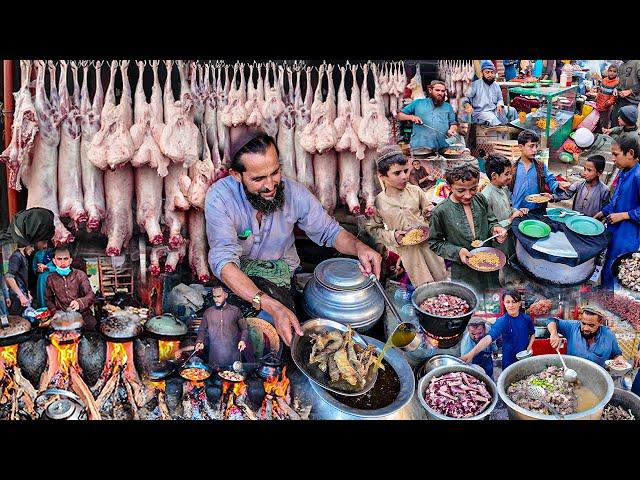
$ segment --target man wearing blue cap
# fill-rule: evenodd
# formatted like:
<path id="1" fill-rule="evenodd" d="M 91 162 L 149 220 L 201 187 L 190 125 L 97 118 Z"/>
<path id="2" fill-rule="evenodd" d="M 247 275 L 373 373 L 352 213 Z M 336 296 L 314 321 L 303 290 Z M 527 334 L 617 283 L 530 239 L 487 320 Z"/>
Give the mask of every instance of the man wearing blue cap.
<path id="1" fill-rule="evenodd" d="M 495 83 L 495 66 L 491 60 L 485 60 L 481 61 L 482 78 L 477 80 L 472 83 L 465 97 L 462 98 L 462 104 L 467 114 L 471 114 L 471 119 L 472 123 L 494 126 L 506 124 L 511 121 L 517 119 L 517 112 L 513 107 L 505 106 L 503 101 L 501 89 L 499 85 Z"/>

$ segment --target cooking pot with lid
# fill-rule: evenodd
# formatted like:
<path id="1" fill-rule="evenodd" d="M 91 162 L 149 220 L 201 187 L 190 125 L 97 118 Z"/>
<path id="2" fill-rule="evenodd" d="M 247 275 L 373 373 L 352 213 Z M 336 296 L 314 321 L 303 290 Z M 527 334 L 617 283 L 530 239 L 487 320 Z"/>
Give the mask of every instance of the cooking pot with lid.
<path id="1" fill-rule="evenodd" d="M 161 315 L 155 316 L 147 321 L 144 326 L 145 331 L 153 336 L 165 338 L 170 337 L 181 337 L 187 334 L 188 328 L 186 324 L 178 319 L 171 313 L 165 313 Z"/>
<path id="2" fill-rule="evenodd" d="M 108 317 L 98 324 L 98 329 L 107 340 L 113 342 L 128 342 L 141 335 L 143 331 L 143 329 L 138 316 L 130 314 L 119 314 Z"/>
<path id="3" fill-rule="evenodd" d="M 6 327 L 4 322 L 0 327 L 0 347 L 22 343 L 32 337 L 34 330 L 32 324 L 26 319 L 20 316 L 14 315 L 10 315 L 6 317 Z"/>
<path id="4" fill-rule="evenodd" d="M 353 259 L 345 258 L 333 258 L 321 262 L 314 271 L 314 276 L 306 284 L 303 293 L 303 308 L 310 318 L 324 318 L 344 324 L 350 324 L 355 329 L 368 329 L 380 319 L 384 312 L 385 304 L 381 294 L 375 287 L 370 279 L 362 274 L 358 268 L 359 262 Z"/>

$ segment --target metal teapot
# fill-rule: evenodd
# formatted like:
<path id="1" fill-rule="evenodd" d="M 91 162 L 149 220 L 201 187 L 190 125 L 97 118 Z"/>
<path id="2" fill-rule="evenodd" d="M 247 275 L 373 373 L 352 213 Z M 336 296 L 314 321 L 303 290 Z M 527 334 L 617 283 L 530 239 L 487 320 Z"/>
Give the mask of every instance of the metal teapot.
<path id="1" fill-rule="evenodd" d="M 257 371 L 257 375 L 261 378 L 266 379 L 270 377 L 275 377 L 280 375 L 282 368 L 282 361 L 280 355 L 277 353 L 272 351 L 262 356 L 259 360 L 259 366 Z"/>
<path id="2" fill-rule="evenodd" d="M 39 394 L 36 400 L 43 396 L 52 395 L 58 395 L 66 397 L 57 400 L 52 403 L 43 411 L 42 418 L 46 420 L 87 420 L 87 415 L 86 408 L 79 397 L 73 393 L 62 389 L 47 389 Z"/>

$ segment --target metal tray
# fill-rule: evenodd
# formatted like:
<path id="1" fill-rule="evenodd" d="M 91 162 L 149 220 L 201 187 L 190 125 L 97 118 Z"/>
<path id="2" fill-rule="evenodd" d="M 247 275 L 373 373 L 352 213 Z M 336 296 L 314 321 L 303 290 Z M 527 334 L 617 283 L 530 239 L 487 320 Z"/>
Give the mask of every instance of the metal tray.
<path id="1" fill-rule="evenodd" d="M 306 322 L 301 326 L 304 333 L 303 336 L 294 335 L 291 344 L 291 355 L 295 364 L 310 381 L 325 389 L 341 395 L 350 396 L 356 396 L 364 394 L 373 387 L 377 378 L 377 370 L 370 367 L 368 373 L 365 385 L 362 389 L 352 386 L 345 381 L 333 382 L 329 382 L 329 377 L 327 372 L 322 372 L 316 364 L 310 365 L 308 361 L 312 348 L 310 333 L 320 334 L 324 331 L 332 331 L 336 330 L 343 333 L 348 331 L 348 327 L 340 323 L 331 320 L 323 319 L 314 319 Z M 354 331 L 352 338 L 355 342 L 366 348 L 368 344 L 359 334 Z"/>

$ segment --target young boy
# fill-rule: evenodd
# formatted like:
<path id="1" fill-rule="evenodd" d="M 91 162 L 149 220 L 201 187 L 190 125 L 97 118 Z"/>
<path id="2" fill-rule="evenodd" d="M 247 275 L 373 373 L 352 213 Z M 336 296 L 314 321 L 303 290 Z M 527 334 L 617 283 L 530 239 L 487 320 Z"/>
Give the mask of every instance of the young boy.
<path id="1" fill-rule="evenodd" d="M 581 174 L 583 181 L 574 183 L 566 190 L 552 196 L 554 202 L 569 199 L 573 197 L 573 202 L 572 209 L 588 216 L 592 217 L 602 210 L 603 207 L 609 203 L 610 199 L 610 193 L 608 188 L 604 183 L 600 181 L 600 177 L 605 168 L 605 158 L 600 155 L 591 155 L 584 163 L 584 168 Z"/>
<path id="2" fill-rule="evenodd" d="M 514 166 L 514 172 L 510 188 L 512 195 L 512 201 L 514 208 L 518 209 L 524 206 L 530 210 L 536 209 L 541 210 L 547 207 L 545 202 L 541 204 L 528 202 L 524 199 L 529 195 L 540 194 L 551 200 L 552 196 L 560 190 L 564 190 L 570 186 L 570 182 L 558 182 L 553 174 L 549 172 L 546 166 L 535 159 L 536 154 L 539 146 L 539 136 L 534 132 L 530 130 L 523 130 L 518 136 L 518 145 L 520 149 L 521 157 L 516 162 Z M 545 187 L 549 188 L 551 194 L 545 192 Z"/>
<path id="3" fill-rule="evenodd" d="M 612 129 L 607 128 L 603 129 L 603 133 L 611 136 L 614 141 L 618 140 L 623 135 L 633 135 L 638 136 L 638 128 L 637 124 L 638 108 L 636 105 L 628 105 L 620 108 L 618 115 L 618 126 L 611 128 Z"/>
<path id="4" fill-rule="evenodd" d="M 400 256 L 412 284 L 416 287 L 424 283 L 448 279 L 444 261 L 431 251 L 426 241 L 416 245 L 405 246 L 400 243 L 405 235 L 412 227 L 428 225 L 425 219 L 430 216 L 433 206 L 422 189 L 409 183 L 409 168 L 406 158 L 397 146 L 391 145 L 382 149 L 376 161 L 377 171 L 386 189 L 376 196 L 375 203 L 377 214 L 366 222 L 365 228 L 376 241 L 394 249 Z"/>
<path id="5" fill-rule="evenodd" d="M 619 79 L 616 65 L 610 65 L 607 70 L 607 74 L 603 79 L 596 96 L 596 108 L 600 115 L 598 123 L 599 128 L 603 130 L 609 128 L 610 122 L 611 110 L 616 101 L 616 97 L 617 93 L 616 89 L 619 83 Z"/>
<path id="6" fill-rule="evenodd" d="M 25 308 L 31 304 L 32 296 L 28 289 L 28 261 L 27 257 L 33 253 L 34 249 L 33 244 L 20 247 L 13 252 L 9 259 L 8 271 L 5 275 L 6 283 L 10 290 L 9 295 L 10 303 L 9 310 L 9 314 L 14 315 L 21 315 Z"/>
<path id="7" fill-rule="evenodd" d="M 611 233 L 611 238 L 607 251 L 605 264 L 603 270 L 602 284 L 606 288 L 613 288 L 614 281 L 611 267 L 615 259 L 622 254 L 640 250 L 640 167 L 638 163 L 640 155 L 640 147 L 637 137 L 631 136 L 624 136 L 612 145 L 612 153 L 616 167 L 620 170 L 617 180 L 617 185 L 612 197 L 611 202 L 595 215 L 596 219 L 605 218 L 608 223 L 608 229 Z"/>
<path id="8" fill-rule="evenodd" d="M 468 164 L 463 164 L 447 170 L 445 177 L 451 188 L 451 195 L 436 206 L 433 210 L 430 222 L 430 236 L 428 242 L 432 250 L 438 255 L 453 262 L 451 269 L 451 281 L 469 284 L 479 295 L 488 289 L 499 288 L 498 272 L 481 272 L 471 269 L 468 265 L 472 240 L 484 240 L 495 234 L 501 234 L 497 239 L 498 243 L 503 243 L 507 237 L 507 230 L 499 225 L 497 219 L 490 211 L 485 196 L 477 195 L 480 172 L 478 168 Z"/>
<path id="9" fill-rule="evenodd" d="M 410 183 L 424 189 L 427 189 L 435 183 L 435 178 L 429 174 L 425 167 L 423 167 L 418 159 L 413 159 L 412 164 L 413 168 L 410 173 L 409 180 Z"/>
<path id="10" fill-rule="evenodd" d="M 59 245 L 54 251 L 52 262 L 55 267 L 55 271 L 50 273 L 46 281 L 45 294 L 45 303 L 52 316 L 57 310 L 68 311 L 78 311 L 82 316 L 87 330 L 94 330 L 97 322 L 90 309 L 96 299 L 85 271 L 71 268 L 73 258 L 68 247 Z"/>

